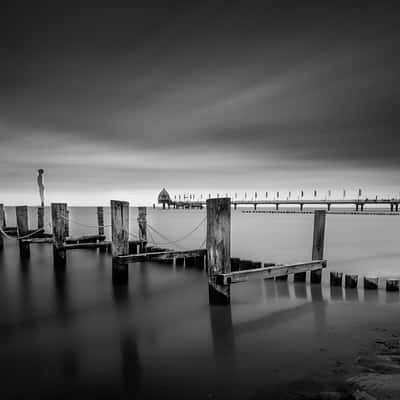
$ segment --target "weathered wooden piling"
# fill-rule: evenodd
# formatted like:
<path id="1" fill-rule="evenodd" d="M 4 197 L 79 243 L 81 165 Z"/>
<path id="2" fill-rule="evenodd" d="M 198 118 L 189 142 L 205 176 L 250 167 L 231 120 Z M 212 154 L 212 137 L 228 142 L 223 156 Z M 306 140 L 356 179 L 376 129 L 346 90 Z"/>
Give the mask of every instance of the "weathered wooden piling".
<path id="1" fill-rule="evenodd" d="M 63 248 L 65 239 L 67 215 L 67 203 L 52 203 L 51 206 L 52 228 L 53 230 L 53 263 L 55 268 L 64 268 L 66 264 L 66 252 Z"/>
<path id="2" fill-rule="evenodd" d="M 98 231 L 98 235 L 103 235 L 105 234 L 104 227 L 104 211 L 103 207 L 99 206 L 98 208 L 97 206 L 97 213 Z"/>
<path id="3" fill-rule="evenodd" d="M 379 278 L 375 276 L 367 276 L 365 277 L 364 278 L 364 289 L 369 290 L 377 290 L 378 288 L 378 286 Z"/>
<path id="4" fill-rule="evenodd" d="M 44 228 L 44 207 L 40 206 L 37 210 L 38 226 L 37 224 L 39 230 Z"/>
<path id="5" fill-rule="evenodd" d="M 140 252 L 142 253 L 146 251 L 147 237 L 147 211 L 146 207 L 139 207 L 138 210 L 138 227 L 140 246 Z"/>
<path id="6" fill-rule="evenodd" d="M 112 238 L 112 280 L 113 284 L 120 285 L 120 284 L 124 285 L 128 283 L 128 263 L 124 261 L 118 261 L 117 256 L 129 254 L 129 203 L 124 201 L 111 200 L 111 216 Z"/>
<path id="7" fill-rule="evenodd" d="M 4 223 L 4 208 L 3 204 L 0 204 L 0 229 L 3 229 Z M 4 246 L 4 242 L 3 235 L 0 231 L 0 248 L 1 250 Z"/>
<path id="8" fill-rule="evenodd" d="M 231 223 L 231 202 L 230 198 L 216 198 L 212 199 L 207 199 L 207 237 L 206 241 L 208 273 L 209 299 L 210 304 L 230 304 L 230 284 L 225 284 L 218 282 L 215 275 L 219 273 L 231 273 L 230 243 Z"/>
<path id="9" fill-rule="evenodd" d="M 64 216 L 65 223 L 64 228 L 65 226 L 65 231 L 64 235 L 66 239 L 68 237 L 70 236 L 69 223 L 69 211 L 67 208 L 65 211 L 65 218 Z"/>
<path id="10" fill-rule="evenodd" d="M 16 206 L 16 216 L 18 235 L 19 238 L 26 236 L 29 232 L 29 227 L 28 206 Z M 29 243 L 25 242 L 20 239 L 19 242 L 20 256 L 24 258 L 29 257 L 30 253 L 30 248 Z"/>
<path id="11" fill-rule="evenodd" d="M 330 272 L 330 286 L 333 287 L 341 287 L 342 285 L 343 272 Z"/>
<path id="12" fill-rule="evenodd" d="M 386 290 L 392 292 L 398 292 L 399 290 L 399 279 L 387 279 L 386 282 Z"/>
<path id="13" fill-rule="evenodd" d="M 98 206 L 97 209 L 97 216 L 98 230 L 98 234 L 99 236 L 103 236 L 105 235 L 104 222 L 104 208 L 100 206 Z M 100 253 L 103 253 L 107 251 L 107 247 L 100 247 L 99 250 Z"/>
<path id="14" fill-rule="evenodd" d="M 345 288 L 349 288 L 352 289 L 357 288 L 358 280 L 358 275 L 350 274 L 346 274 L 345 277 Z"/>
<path id="15" fill-rule="evenodd" d="M 312 260 L 322 260 L 324 256 L 324 240 L 325 234 L 326 210 L 316 210 L 314 214 L 314 224 L 313 239 L 312 256 Z M 320 270 L 311 271 L 310 278 L 311 283 L 321 283 L 322 275 L 322 269 Z"/>

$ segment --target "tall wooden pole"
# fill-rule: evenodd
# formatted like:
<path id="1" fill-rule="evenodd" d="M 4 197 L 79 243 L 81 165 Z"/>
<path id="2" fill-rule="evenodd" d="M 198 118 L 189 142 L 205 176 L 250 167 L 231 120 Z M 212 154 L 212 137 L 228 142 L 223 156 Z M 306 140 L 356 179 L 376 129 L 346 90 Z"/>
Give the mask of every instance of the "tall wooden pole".
<path id="1" fill-rule="evenodd" d="M 64 244 L 65 238 L 66 225 L 67 215 L 67 203 L 52 203 L 51 206 L 52 223 L 53 231 L 53 259 L 54 267 L 61 268 L 65 267 L 66 263 L 66 251 L 62 248 Z"/>
<path id="2" fill-rule="evenodd" d="M 116 257 L 120 255 L 127 255 L 129 252 L 129 202 L 111 200 L 111 215 L 112 237 L 112 278 L 113 284 L 119 285 L 120 284 L 128 284 L 128 264 L 125 262 L 120 262 Z"/>
<path id="3" fill-rule="evenodd" d="M 28 206 L 16 206 L 16 212 L 17 230 L 19 238 L 24 236 L 29 233 L 28 210 Z M 23 242 L 20 238 L 19 243 L 20 254 L 22 258 L 29 257 L 30 253 L 30 248 L 29 243 Z"/>
<path id="4" fill-rule="evenodd" d="M 138 210 L 138 225 L 139 231 L 140 249 L 140 253 L 145 252 L 145 250 L 147 243 L 147 214 L 146 207 L 139 207 Z"/>
<path id="5" fill-rule="evenodd" d="M 312 256 L 312 260 L 322 260 L 324 256 L 324 242 L 325 234 L 326 210 L 316 210 L 314 214 L 314 224 L 313 239 Z M 322 268 L 321 270 L 311 271 L 311 283 L 321 283 L 322 275 Z"/>
<path id="6" fill-rule="evenodd" d="M 228 273 L 231 271 L 230 248 L 231 216 L 231 202 L 230 198 L 216 198 L 207 200 L 207 241 L 206 239 L 208 273 L 209 299 L 210 304 L 230 304 L 230 285 L 223 285 L 217 280 L 215 275 L 219 273 Z"/>
<path id="7" fill-rule="evenodd" d="M 0 229 L 3 229 L 4 227 L 4 208 L 3 204 L 0 204 Z M 4 246 L 4 242 L 3 235 L 0 231 L 0 248 L 1 250 Z"/>

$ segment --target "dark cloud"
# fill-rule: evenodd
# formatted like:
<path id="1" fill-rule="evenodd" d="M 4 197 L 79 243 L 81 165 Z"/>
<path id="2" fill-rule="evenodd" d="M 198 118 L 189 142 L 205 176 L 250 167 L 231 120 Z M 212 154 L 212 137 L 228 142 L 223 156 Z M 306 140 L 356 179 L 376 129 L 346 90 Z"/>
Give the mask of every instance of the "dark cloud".
<path id="1" fill-rule="evenodd" d="M 140 159 L 140 152 L 149 158 L 143 160 L 145 173 L 154 158 L 166 151 L 176 155 L 173 170 L 182 170 L 188 160 L 178 154 L 200 155 L 204 151 L 219 154 L 222 160 L 236 160 L 240 168 L 266 168 L 266 164 L 253 166 L 251 160 L 260 158 L 316 165 L 331 163 L 346 167 L 398 168 L 400 162 L 396 152 L 400 144 L 399 101 L 399 14 L 394 2 L 219 2 L 84 2 L 15 2 L 2 6 L 0 84 L 0 152 L 9 170 L 18 170 L 8 156 L 14 152 L 32 164 L 46 159 L 49 165 L 83 165 L 86 154 L 88 169 L 95 158 L 128 157 L 129 151 Z M 64 146 L 56 161 L 48 155 Z M 45 147 L 50 151 L 44 154 L 40 149 Z"/>

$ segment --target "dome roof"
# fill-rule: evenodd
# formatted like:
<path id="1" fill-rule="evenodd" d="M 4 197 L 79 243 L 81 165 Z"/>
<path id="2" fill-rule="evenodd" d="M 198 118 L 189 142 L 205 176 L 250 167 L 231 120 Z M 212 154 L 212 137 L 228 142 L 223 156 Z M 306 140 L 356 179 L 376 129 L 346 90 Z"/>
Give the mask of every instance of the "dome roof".
<path id="1" fill-rule="evenodd" d="M 160 193 L 159 192 L 158 199 L 158 203 L 169 202 L 171 201 L 170 196 L 164 187 Z"/>

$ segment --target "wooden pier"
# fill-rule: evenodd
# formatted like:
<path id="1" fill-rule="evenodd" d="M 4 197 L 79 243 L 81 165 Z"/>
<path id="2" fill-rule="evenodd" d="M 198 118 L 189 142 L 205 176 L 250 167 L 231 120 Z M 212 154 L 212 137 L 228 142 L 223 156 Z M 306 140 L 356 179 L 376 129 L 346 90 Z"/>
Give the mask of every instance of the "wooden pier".
<path id="1" fill-rule="evenodd" d="M 305 206 L 326 207 L 327 211 L 331 210 L 332 206 L 353 206 L 356 211 L 364 211 L 365 207 L 369 205 L 377 206 L 378 205 L 386 207 L 392 212 L 399 212 L 400 199 L 368 199 L 328 200 L 320 200 L 312 199 L 308 200 L 304 199 L 298 200 L 291 200 L 232 200 L 231 205 L 235 210 L 239 206 L 244 206 L 251 207 L 255 210 L 260 207 L 272 207 L 276 210 L 278 210 L 282 207 L 298 207 L 302 212 Z M 207 201 L 189 201 L 171 201 L 167 202 L 168 208 L 179 209 L 201 209 L 207 205 Z"/>

